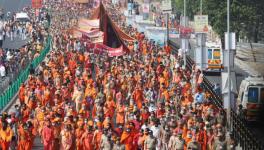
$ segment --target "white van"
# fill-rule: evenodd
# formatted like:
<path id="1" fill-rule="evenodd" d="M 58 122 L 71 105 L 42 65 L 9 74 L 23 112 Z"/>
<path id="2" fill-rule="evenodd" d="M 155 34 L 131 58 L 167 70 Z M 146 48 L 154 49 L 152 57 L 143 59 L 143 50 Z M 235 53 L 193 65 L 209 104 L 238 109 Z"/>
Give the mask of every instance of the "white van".
<path id="1" fill-rule="evenodd" d="M 242 81 L 240 86 L 239 93 L 237 101 L 237 105 L 242 105 L 242 107 L 245 111 L 245 116 L 244 116 L 247 121 L 257 121 L 259 117 L 263 110 L 264 98 L 264 79 L 263 77 L 255 76 L 252 76 L 248 77 Z"/>
<path id="2" fill-rule="evenodd" d="M 30 20 L 30 18 L 27 13 L 21 12 L 20 13 L 16 13 L 15 18 L 16 21 L 23 23 L 29 22 Z"/>

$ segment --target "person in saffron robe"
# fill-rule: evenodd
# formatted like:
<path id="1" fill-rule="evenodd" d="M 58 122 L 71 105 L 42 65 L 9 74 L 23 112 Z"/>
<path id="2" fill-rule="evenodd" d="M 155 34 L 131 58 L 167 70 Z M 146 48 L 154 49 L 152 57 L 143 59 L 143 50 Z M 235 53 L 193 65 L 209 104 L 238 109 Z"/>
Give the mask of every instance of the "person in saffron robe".
<path id="1" fill-rule="evenodd" d="M 83 124 L 79 124 L 76 130 L 75 129 L 75 133 L 76 143 L 75 141 L 76 145 L 76 150 L 83 150 L 83 146 L 82 139 L 81 140 L 83 133 L 84 135 L 85 130 L 83 128 L 84 125 Z"/>
<path id="2" fill-rule="evenodd" d="M 94 134 L 92 130 L 92 126 L 89 125 L 87 129 L 82 135 L 81 139 L 83 147 L 83 150 L 94 150 L 94 144 L 93 141 L 92 143 Z"/>
<path id="3" fill-rule="evenodd" d="M 27 124 L 25 123 L 19 127 L 18 134 L 19 140 L 18 138 L 18 143 L 17 150 L 31 150 L 30 143 L 31 145 L 31 139 L 30 134 L 28 130 Z"/>
<path id="4" fill-rule="evenodd" d="M 2 127 L 0 127 L 0 146 L 1 150 L 9 150 L 11 140 L 13 135 L 13 131 L 11 129 L 8 125 L 8 123 L 4 121 L 3 123 L 2 121 Z"/>
<path id="5" fill-rule="evenodd" d="M 60 150 L 70 150 L 71 147 L 73 143 L 72 135 L 71 126 L 72 125 L 69 124 L 65 125 L 64 131 L 63 129 L 61 132 L 61 145 Z"/>
<path id="6" fill-rule="evenodd" d="M 19 97 L 20 103 L 20 104 L 24 103 L 25 99 L 25 90 L 26 92 L 25 86 L 26 85 L 22 84 L 19 90 L 18 99 Z"/>
<path id="7" fill-rule="evenodd" d="M 143 92 L 138 84 L 133 94 L 133 99 L 134 99 L 136 103 L 138 108 L 141 109 L 142 107 L 142 102 L 144 101 Z"/>
<path id="8" fill-rule="evenodd" d="M 102 123 L 101 122 L 97 122 L 97 126 L 98 128 L 94 133 L 93 140 L 92 141 L 95 146 L 95 149 L 99 149 L 100 148 L 100 144 L 102 136 Z"/>
<path id="9" fill-rule="evenodd" d="M 42 139 L 44 147 L 44 150 L 53 150 L 54 138 L 54 131 L 51 125 L 51 122 L 49 121 L 47 121 L 46 124 L 43 129 L 42 134 Z"/>
<path id="10" fill-rule="evenodd" d="M 123 144 L 125 144 L 125 149 L 128 150 L 134 150 L 133 147 L 133 141 L 134 137 L 132 132 L 130 128 L 126 128 L 126 130 L 122 133 L 121 137 L 121 141 L 119 141 Z"/>
<path id="11" fill-rule="evenodd" d="M 105 107 L 107 111 L 105 111 L 105 116 L 109 116 L 111 119 L 114 115 L 114 111 L 115 112 L 116 105 L 111 96 L 108 96 L 107 100 L 105 104 Z"/>
<path id="12" fill-rule="evenodd" d="M 116 124 L 123 125 L 125 121 L 125 108 L 123 104 L 122 105 L 122 101 L 119 101 L 119 103 L 116 110 Z"/>
<path id="13" fill-rule="evenodd" d="M 60 119 L 59 118 L 55 118 L 53 123 L 54 125 L 53 130 L 54 128 L 54 147 L 53 145 L 54 150 L 59 150 L 60 148 L 60 138 L 61 126 L 59 122 Z"/>

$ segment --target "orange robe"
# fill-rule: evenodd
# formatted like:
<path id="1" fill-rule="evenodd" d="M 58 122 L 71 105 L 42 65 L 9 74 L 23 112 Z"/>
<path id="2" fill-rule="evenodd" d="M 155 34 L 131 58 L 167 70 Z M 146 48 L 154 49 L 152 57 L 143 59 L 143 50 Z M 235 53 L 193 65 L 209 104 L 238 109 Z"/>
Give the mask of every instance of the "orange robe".
<path id="1" fill-rule="evenodd" d="M 142 103 L 144 100 L 143 94 L 142 90 L 138 89 L 137 89 L 134 91 L 133 98 L 135 101 L 139 109 L 143 108 L 142 107 Z"/>
<path id="2" fill-rule="evenodd" d="M 83 150 L 83 145 L 81 139 L 84 132 L 85 131 L 81 128 L 77 128 L 75 132 L 76 144 L 76 150 Z"/>
<path id="3" fill-rule="evenodd" d="M 121 138 L 120 142 L 123 144 L 125 144 L 125 149 L 128 150 L 134 150 L 133 144 L 133 140 L 134 138 L 132 134 L 132 133 L 123 132 L 121 136 Z"/>
<path id="4" fill-rule="evenodd" d="M 21 126 L 18 131 L 19 137 L 18 143 L 17 150 L 31 150 L 31 142 L 32 140 L 29 132 L 24 130 Z"/>
<path id="5" fill-rule="evenodd" d="M 24 103 L 25 99 L 25 87 L 21 86 L 19 90 L 19 92 L 18 96 L 21 104 Z"/>
<path id="6" fill-rule="evenodd" d="M 85 132 L 82 137 L 83 146 L 83 150 L 94 150 L 94 143 L 92 142 L 93 140 L 93 133 L 91 132 Z"/>
<path id="7" fill-rule="evenodd" d="M 120 106 L 120 104 L 117 108 L 116 113 L 117 111 L 116 118 L 116 124 L 124 124 L 125 120 L 125 111 L 124 106 Z"/>
<path id="8" fill-rule="evenodd" d="M 0 148 L 3 150 L 9 150 L 10 143 L 13 135 L 13 132 L 9 126 L 6 130 L 3 130 L 1 127 L 0 132 Z"/>
<path id="9" fill-rule="evenodd" d="M 106 103 L 108 111 L 107 111 L 105 115 L 110 117 L 111 119 L 114 115 L 114 114 L 116 106 L 115 102 L 112 100 L 108 101 L 110 100 L 107 100 Z"/>
<path id="10" fill-rule="evenodd" d="M 102 131 L 96 131 L 94 134 L 94 138 L 93 142 L 94 140 L 95 149 L 99 149 L 100 148 L 100 144 L 102 135 Z"/>
<path id="11" fill-rule="evenodd" d="M 53 150 L 54 133 L 53 129 L 46 126 L 43 128 L 42 134 L 44 149 L 45 150 Z"/>

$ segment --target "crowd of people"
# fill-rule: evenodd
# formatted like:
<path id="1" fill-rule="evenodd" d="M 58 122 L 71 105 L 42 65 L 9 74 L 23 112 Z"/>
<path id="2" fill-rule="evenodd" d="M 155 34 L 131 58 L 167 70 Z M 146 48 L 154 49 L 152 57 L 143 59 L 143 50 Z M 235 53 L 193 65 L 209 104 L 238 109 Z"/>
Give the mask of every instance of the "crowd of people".
<path id="1" fill-rule="evenodd" d="M 25 22 L 22 22 L 16 19 L 16 12 L 12 13 L 8 12 L 1 20 L 2 25 L 1 34 L 4 41 L 8 39 L 15 44 L 15 42 L 20 40 L 24 41 L 26 40 L 29 41 L 20 47 L 14 48 L 14 46 L 10 45 L 13 48 L 4 48 L 0 45 L 0 75 L 1 81 L 9 80 L 6 82 L 1 82 L 0 90 L 1 90 L 0 94 L 5 91 L 6 87 L 11 84 L 11 81 L 15 79 L 20 72 L 22 70 L 37 56 L 42 49 L 47 37 L 47 28 L 46 23 L 47 25 L 48 20 L 47 16 L 41 13 L 40 17 L 36 19 L 33 10 L 28 7 L 26 7 L 22 10 L 29 15 L 31 19 Z"/>
<path id="2" fill-rule="evenodd" d="M 118 11 L 122 8 L 106 3 L 106 7 L 113 20 L 127 33 L 136 39 L 135 43 L 127 43 L 131 52 L 123 56 L 111 58 L 106 55 L 96 55 L 87 51 L 84 42 L 80 39 L 73 38 L 66 30 L 77 23 L 78 17 L 89 17 L 93 12 L 92 5 L 74 4 L 69 1 L 63 1 L 57 2 L 49 0 L 45 6 L 53 11 L 50 32 L 53 38 L 51 51 L 38 68 L 30 74 L 28 81 L 21 86 L 18 94 L 19 104 L 15 105 L 15 109 L 9 113 L 2 113 L 0 127 L 0 146 L 2 150 L 14 149 L 23 150 L 31 150 L 35 139 L 40 138 L 44 146 L 44 150 L 120 150 L 218 150 L 235 149 L 236 144 L 232 137 L 226 139 L 226 120 L 222 111 L 215 107 L 209 99 L 210 95 L 203 89 L 201 72 L 194 67 L 192 70 L 182 69 L 182 56 L 172 53 L 170 46 L 160 47 L 145 37 L 144 33 L 140 33 L 133 27 L 124 25 L 124 16 Z M 68 11 L 72 11 L 68 16 L 64 13 Z M 80 48 L 77 48 L 76 43 L 80 43 Z"/>

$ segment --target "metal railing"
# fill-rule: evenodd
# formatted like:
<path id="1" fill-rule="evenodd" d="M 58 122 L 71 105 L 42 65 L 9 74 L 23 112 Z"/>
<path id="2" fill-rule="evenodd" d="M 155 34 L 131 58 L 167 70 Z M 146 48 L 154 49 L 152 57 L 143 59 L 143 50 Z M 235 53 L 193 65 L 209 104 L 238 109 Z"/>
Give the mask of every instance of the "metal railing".
<path id="1" fill-rule="evenodd" d="M 242 119 L 232 110 L 231 113 L 231 131 L 233 131 L 235 140 L 239 143 L 243 150 L 264 150 L 264 147 L 261 141 L 257 140 L 254 136 L 249 130 L 246 126 Z M 219 95 L 216 94 L 214 90 L 213 92 L 213 86 L 211 82 L 205 77 L 203 79 L 203 85 L 206 91 L 210 93 L 211 96 L 210 99 L 213 103 L 215 105 L 221 110 L 225 112 L 226 113 L 225 109 L 223 107 L 222 101 Z M 186 63 L 187 61 L 186 67 L 188 70 L 192 70 L 192 67 L 195 62 L 188 56 L 186 56 Z M 179 47 L 177 44 L 172 41 L 169 41 L 169 45 L 171 46 L 173 50 L 177 52 L 177 51 Z"/>
<path id="2" fill-rule="evenodd" d="M 20 87 L 20 85 L 24 82 L 25 82 L 28 77 L 30 71 L 30 67 L 31 63 L 35 69 L 44 59 L 47 53 L 49 52 L 51 44 L 51 37 L 49 36 L 47 40 L 47 44 L 46 44 L 44 49 L 41 51 L 40 55 L 36 58 L 30 63 L 26 66 L 26 68 L 22 71 L 21 72 L 15 80 L 8 88 L 2 95 L 1 93 L 0 100 L 0 110 L 1 112 L 10 101 L 18 91 Z"/>
<path id="3" fill-rule="evenodd" d="M 19 75 L 27 66 L 28 63 L 29 65 L 30 61 L 28 58 L 26 58 L 24 63 L 22 63 L 27 65 L 21 65 L 20 63 L 16 64 L 18 65 L 14 67 L 16 68 L 12 68 L 12 71 L 9 71 L 6 76 L 2 79 L 1 78 L 0 85 L 0 95 L 3 94 L 12 83 L 15 79 L 16 80 Z"/>

